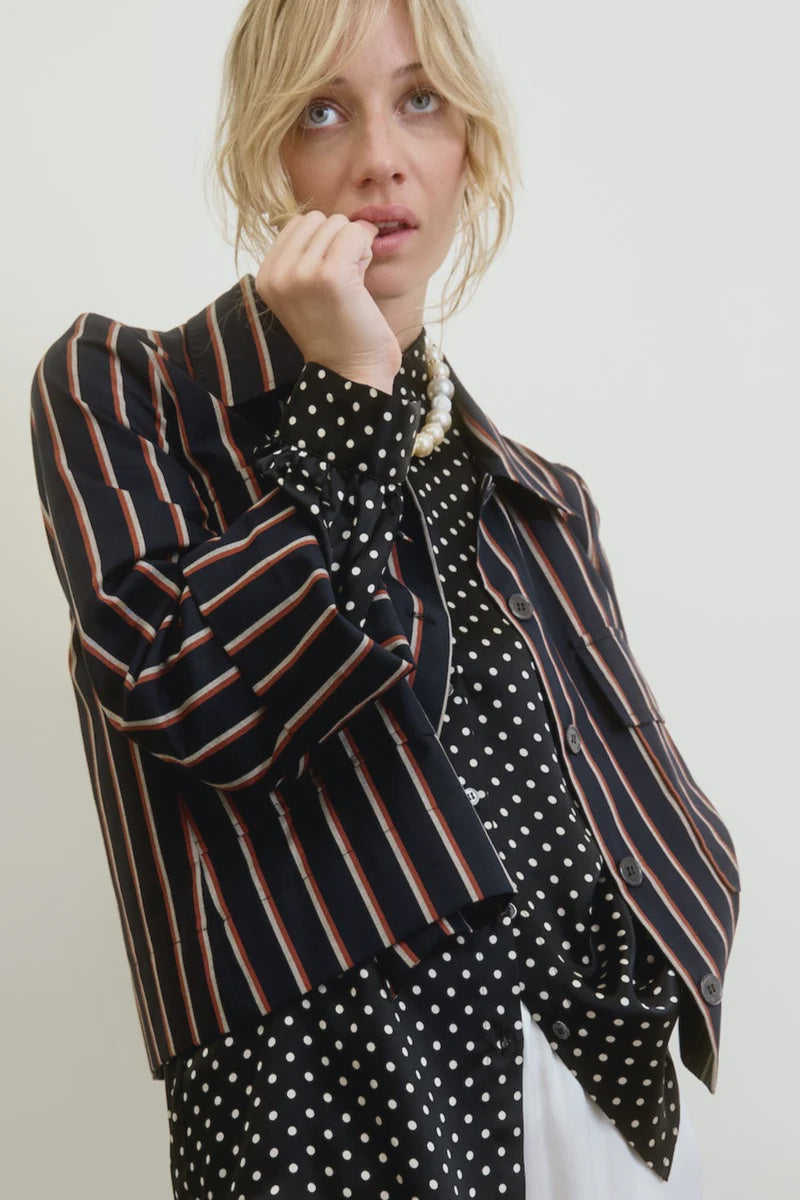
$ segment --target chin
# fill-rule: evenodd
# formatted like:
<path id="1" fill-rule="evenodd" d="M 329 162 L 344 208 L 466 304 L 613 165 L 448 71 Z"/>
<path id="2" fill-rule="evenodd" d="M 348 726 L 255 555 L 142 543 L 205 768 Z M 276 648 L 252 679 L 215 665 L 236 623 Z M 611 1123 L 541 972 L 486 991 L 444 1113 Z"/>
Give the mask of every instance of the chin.
<path id="1" fill-rule="evenodd" d="M 384 293 L 387 297 L 405 294 L 417 288 L 420 284 L 417 271 L 412 275 L 407 268 L 400 264 L 392 264 L 386 263 L 370 264 L 365 273 L 365 285 L 371 294 Z"/>

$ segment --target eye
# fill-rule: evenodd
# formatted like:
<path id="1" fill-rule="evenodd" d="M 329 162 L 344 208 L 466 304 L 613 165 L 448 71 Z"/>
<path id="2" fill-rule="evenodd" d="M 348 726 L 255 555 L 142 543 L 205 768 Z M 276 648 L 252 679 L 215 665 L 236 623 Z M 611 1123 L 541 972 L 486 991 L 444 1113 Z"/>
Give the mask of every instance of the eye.
<path id="1" fill-rule="evenodd" d="M 307 113 L 310 118 L 312 114 L 323 112 L 327 109 L 333 111 L 333 106 L 327 102 L 321 101 L 315 101 L 305 107 L 300 118 L 300 123 L 303 124 L 303 118 Z M 318 123 L 312 119 L 310 127 L 325 127 L 322 123 Z"/>
<path id="2" fill-rule="evenodd" d="M 330 101 L 318 99 L 313 101 L 306 105 L 298 119 L 298 124 L 305 129 L 319 129 L 332 127 L 332 122 L 316 121 L 315 115 L 326 111 L 335 112 L 336 108 Z M 405 97 L 405 102 L 416 101 L 429 101 L 424 107 L 415 107 L 414 111 L 422 115 L 435 114 L 443 104 L 442 97 L 431 88 L 421 88 L 417 87 Z M 429 102 L 434 101 L 433 108 Z M 303 119 L 308 117 L 308 123 Z"/>
<path id="3" fill-rule="evenodd" d="M 425 99 L 433 100 L 437 103 L 435 108 L 427 107 L 423 109 L 417 109 L 417 111 L 426 112 L 438 111 L 438 107 L 442 105 L 442 97 L 436 92 L 429 88 L 418 88 L 408 97 L 410 100 Z"/>

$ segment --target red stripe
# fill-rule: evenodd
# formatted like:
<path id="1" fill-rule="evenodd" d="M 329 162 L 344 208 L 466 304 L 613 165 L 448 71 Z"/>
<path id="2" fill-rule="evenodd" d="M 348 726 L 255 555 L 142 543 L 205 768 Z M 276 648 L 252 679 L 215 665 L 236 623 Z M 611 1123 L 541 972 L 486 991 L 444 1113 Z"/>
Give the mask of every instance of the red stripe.
<path id="1" fill-rule="evenodd" d="M 177 975 L 187 1021 L 192 1032 L 193 1042 L 200 1040 L 190 994 L 186 970 L 183 960 L 181 935 L 174 918 L 174 903 L 168 881 L 164 871 L 157 834 L 139 749 L 133 742 L 128 742 L 132 764 L 139 794 L 140 803 L 152 855 L 152 859 L 163 898 L 163 913 L 170 927 Z M 171 1046 L 173 1042 L 166 1011 L 163 1015 L 165 1031 Z M 142 922 L 146 924 L 145 908 L 142 904 Z M 137 882 L 137 895 L 141 901 Z M 111 755 L 110 745 L 107 752 Z M 152 961 L 152 945 L 150 948 Z"/>
<path id="2" fill-rule="evenodd" d="M 289 952 L 289 957 L 295 974 L 299 979 L 304 990 L 309 990 L 312 985 L 311 980 L 305 969 L 303 961 L 283 919 L 281 913 L 269 888 L 254 847 L 251 836 L 241 812 L 230 797 L 225 795 L 225 802 L 238 826 L 238 835 L 249 851 L 250 862 L 264 894 L 272 921 L 278 928 L 282 940 Z M 285 806 L 279 793 L 272 793 L 285 813 Z"/>
<path id="3" fill-rule="evenodd" d="M 391 828 L 392 841 L 399 851 L 407 876 L 413 879 L 415 887 L 422 896 L 427 913 L 432 917 L 436 915 L 436 908 L 395 825 L 390 820 L 390 815 L 381 795 L 375 784 L 364 755 L 349 731 L 344 730 L 340 735 L 350 757 L 357 765 L 357 771 L 374 808 L 379 811 L 386 828 Z M 380 914 L 384 931 L 389 935 L 388 939 L 390 943 L 395 941 L 394 934 L 381 909 Z"/>
<path id="4" fill-rule="evenodd" d="M 186 851 L 192 878 L 192 897 L 195 916 L 195 927 L 198 932 L 197 946 L 202 960 L 207 992 L 214 1014 L 219 1033 L 227 1032 L 227 1021 L 218 1001 L 217 989 L 213 980 L 210 962 L 211 958 L 211 951 L 205 931 L 207 923 L 203 909 L 201 887 L 198 878 L 200 871 L 199 865 L 192 843 L 192 834 L 189 812 L 183 798 L 178 796 L 178 804 Z"/>
<path id="5" fill-rule="evenodd" d="M 210 854 L 198 826 L 193 820 L 188 806 L 181 803 L 182 820 L 191 827 L 195 838 L 200 846 L 203 874 L 213 887 L 213 891 L 219 906 L 222 910 L 227 934 L 235 943 L 244 970 L 251 987 L 258 997 L 262 1009 L 265 1013 L 270 1008 L 264 991 L 257 974 L 247 953 L 232 912 L 228 905 Z"/>
<path id="6" fill-rule="evenodd" d="M 452 861 L 459 865 L 461 874 L 468 880 L 475 896 L 479 899 L 485 898 L 470 867 L 463 855 L 444 815 L 436 804 L 435 800 L 409 742 L 404 740 L 394 715 L 382 704 L 378 702 L 377 707 L 385 723 L 393 730 L 399 754 L 405 762 L 407 767 L 419 784 L 427 802 L 426 806 L 431 812 L 436 814 L 436 824 L 441 827 Z"/>
<path id="7" fill-rule="evenodd" d="M 344 969 L 348 969 L 354 965 L 343 938 L 332 917 L 313 872 L 303 846 L 302 841 L 293 824 L 291 807 L 284 802 L 282 794 L 276 790 L 276 794 L 280 800 L 290 839 L 302 865 L 302 874 L 304 882 L 313 894 L 314 902 L 323 923 L 333 935 L 331 944 L 337 948 L 339 960 L 344 964 Z"/>
<path id="8" fill-rule="evenodd" d="M 249 586 L 255 581 L 271 571 L 274 567 L 297 550 L 308 544 L 316 544 L 316 540 L 312 537 L 300 539 L 282 548 L 245 573 L 235 585 L 226 588 L 216 596 L 210 600 L 203 602 L 200 607 L 204 615 L 214 612 L 219 607 L 230 600 L 241 591 Z"/>

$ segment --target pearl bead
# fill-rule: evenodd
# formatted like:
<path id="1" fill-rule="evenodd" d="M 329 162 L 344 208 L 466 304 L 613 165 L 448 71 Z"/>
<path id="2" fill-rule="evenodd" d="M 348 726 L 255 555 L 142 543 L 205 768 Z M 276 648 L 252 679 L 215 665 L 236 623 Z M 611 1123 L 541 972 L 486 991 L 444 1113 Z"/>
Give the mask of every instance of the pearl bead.
<path id="1" fill-rule="evenodd" d="M 426 427 L 430 428 L 434 425 L 440 426 L 445 434 L 452 426 L 452 418 L 449 412 L 437 412 L 434 420 L 426 421 Z"/>
<path id="2" fill-rule="evenodd" d="M 439 378 L 428 384 L 427 391 L 428 398 L 432 400 L 437 396 L 446 396 L 451 399 L 456 391 L 451 379 Z"/>
<path id="3" fill-rule="evenodd" d="M 430 402 L 430 409 L 415 437 L 412 454 L 419 457 L 424 457 L 430 454 L 435 447 L 439 445 L 452 425 L 452 398 L 456 389 L 450 378 L 450 370 L 444 360 L 440 349 L 426 341 L 425 354 L 428 380 L 427 395 Z"/>

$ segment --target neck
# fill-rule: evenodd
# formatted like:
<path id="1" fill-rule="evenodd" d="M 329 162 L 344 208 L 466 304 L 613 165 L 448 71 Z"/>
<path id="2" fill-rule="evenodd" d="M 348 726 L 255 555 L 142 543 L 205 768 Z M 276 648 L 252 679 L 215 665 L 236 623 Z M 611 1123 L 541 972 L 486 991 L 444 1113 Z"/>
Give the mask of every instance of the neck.
<path id="1" fill-rule="evenodd" d="M 419 335 L 422 329 L 422 324 L 420 323 L 413 328 L 410 332 L 403 331 L 396 334 L 401 351 L 405 351 L 414 341 Z"/>
<path id="2" fill-rule="evenodd" d="M 426 287 L 402 296 L 391 295 L 384 297 L 370 293 L 385 319 L 397 338 L 401 351 L 405 351 L 419 335 L 423 327 L 423 315 Z"/>

